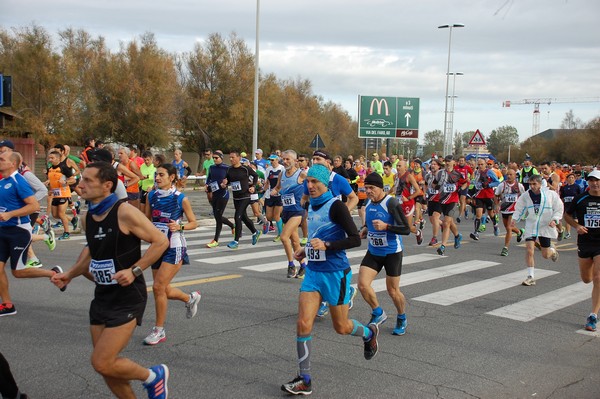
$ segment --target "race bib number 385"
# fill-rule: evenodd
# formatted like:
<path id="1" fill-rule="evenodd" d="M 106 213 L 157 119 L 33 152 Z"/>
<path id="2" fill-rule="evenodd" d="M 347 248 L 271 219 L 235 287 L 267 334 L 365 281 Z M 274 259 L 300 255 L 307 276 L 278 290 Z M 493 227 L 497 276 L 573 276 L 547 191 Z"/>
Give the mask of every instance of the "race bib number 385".
<path id="1" fill-rule="evenodd" d="M 114 262 L 111 258 L 106 260 L 93 260 L 90 262 L 89 269 L 90 272 L 94 277 L 95 282 L 100 285 L 110 285 L 117 284 L 117 281 L 113 280 L 112 278 L 116 271 L 115 269 Z"/>

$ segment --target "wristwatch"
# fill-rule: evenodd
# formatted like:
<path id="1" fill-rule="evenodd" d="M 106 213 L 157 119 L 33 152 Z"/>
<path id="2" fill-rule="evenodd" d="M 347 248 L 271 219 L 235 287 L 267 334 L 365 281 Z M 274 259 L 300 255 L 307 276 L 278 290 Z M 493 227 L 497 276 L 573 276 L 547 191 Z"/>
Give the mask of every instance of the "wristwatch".
<path id="1" fill-rule="evenodd" d="M 132 272 L 135 277 L 138 277 L 143 274 L 143 269 L 136 265 L 135 264 L 132 268 Z"/>

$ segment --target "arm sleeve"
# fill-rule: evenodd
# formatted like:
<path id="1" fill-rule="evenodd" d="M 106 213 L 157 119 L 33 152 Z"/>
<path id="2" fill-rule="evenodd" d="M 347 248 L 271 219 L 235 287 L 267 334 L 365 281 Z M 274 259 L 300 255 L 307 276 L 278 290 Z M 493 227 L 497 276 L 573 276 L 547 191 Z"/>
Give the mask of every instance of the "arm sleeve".
<path id="1" fill-rule="evenodd" d="M 334 250 L 343 250 L 361 246 L 361 239 L 357 228 L 345 204 L 341 201 L 335 201 L 330 208 L 330 219 L 335 223 L 341 226 L 346 233 L 347 237 L 341 240 L 331 242 L 327 249 Z"/>
<path id="2" fill-rule="evenodd" d="M 36 200 L 40 201 L 47 195 L 48 191 L 47 187 L 33 174 L 34 173 L 29 171 L 24 174 L 25 178 L 30 185 L 34 192 Z"/>
<path id="3" fill-rule="evenodd" d="M 403 235 L 410 235 L 410 227 L 402 209 L 400 204 L 396 198 L 391 198 L 388 202 L 388 207 L 389 213 L 393 216 L 394 220 L 394 224 L 388 225 L 387 230 L 393 233 Z"/>

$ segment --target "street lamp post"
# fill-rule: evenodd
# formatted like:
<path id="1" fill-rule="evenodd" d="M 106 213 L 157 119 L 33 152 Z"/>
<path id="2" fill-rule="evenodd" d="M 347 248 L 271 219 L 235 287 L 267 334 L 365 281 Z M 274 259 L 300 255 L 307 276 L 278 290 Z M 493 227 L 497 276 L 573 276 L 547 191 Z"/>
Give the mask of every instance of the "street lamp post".
<path id="1" fill-rule="evenodd" d="M 450 72 L 449 75 L 453 75 L 453 82 L 451 100 L 450 110 L 448 113 L 448 118 L 447 122 L 449 134 L 452 141 L 454 140 L 453 135 L 454 129 L 453 131 L 454 110 L 455 98 L 456 100 L 455 92 L 455 88 L 456 76 L 461 76 L 465 74 L 461 72 Z M 450 152 L 452 154 L 452 146 Z M 454 150 L 458 152 L 458 148 Z"/>
<path id="2" fill-rule="evenodd" d="M 448 24 L 439 26 L 438 25 L 438 29 L 449 28 L 449 37 L 448 54 L 447 69 L 446 78 L 445 101 L 444 128 L 444 154 L 447 155 L 452 153 L 452 132 L 448 132 L 448 128 L 447 124 L 448 120 L 448 98 L 450 66 L 451 45 L 452 35 L 452 29 L 466 26 L 463 24 Z"/>
<path id="3" fill-rule="evenodd" d="M 260 0 L 257 0 L 256 11 L 256 32 L 255 55 L 255 72 L 254 93 L 253 126 L 252 154 L 255 154 L 258 147 L 258 107 L 259 85 L 259 30 Z"/>

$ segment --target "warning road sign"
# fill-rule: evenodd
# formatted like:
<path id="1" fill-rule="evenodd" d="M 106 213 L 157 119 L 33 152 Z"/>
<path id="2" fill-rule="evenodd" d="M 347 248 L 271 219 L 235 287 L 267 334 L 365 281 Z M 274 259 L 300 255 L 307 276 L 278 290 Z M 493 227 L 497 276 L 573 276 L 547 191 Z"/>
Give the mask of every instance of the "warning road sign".
<path id="1" fill-rule="evenodd" d="M 469 145 L 486 145 L 485 140 L 478 128 L 471 138 L 469 142 Z"/>

